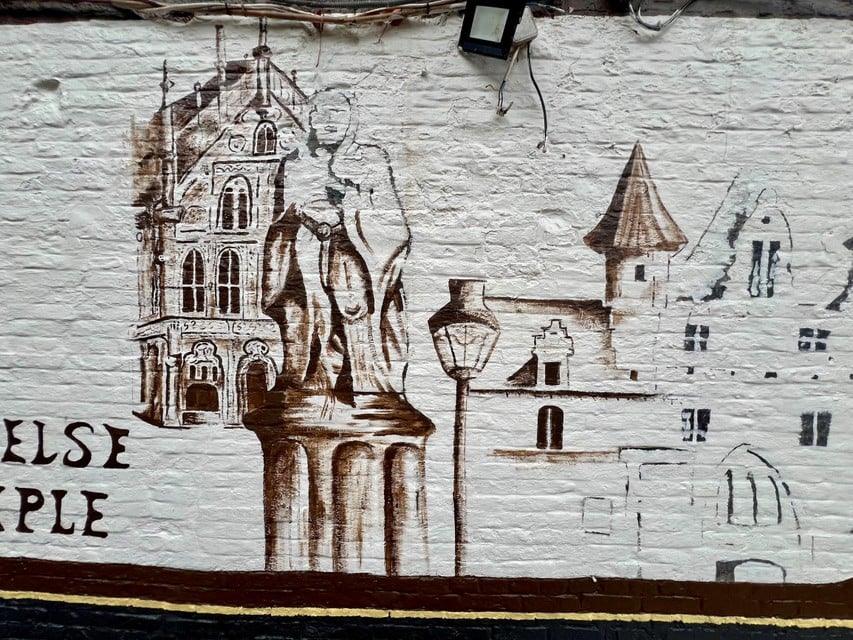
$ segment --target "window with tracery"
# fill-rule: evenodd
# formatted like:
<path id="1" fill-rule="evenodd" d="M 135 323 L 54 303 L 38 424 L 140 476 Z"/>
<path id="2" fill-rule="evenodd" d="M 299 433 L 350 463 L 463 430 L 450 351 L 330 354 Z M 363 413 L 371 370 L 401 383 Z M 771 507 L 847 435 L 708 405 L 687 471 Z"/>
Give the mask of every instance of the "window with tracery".
<path id="1" fill-rule="evenodd" d="M 188 313 L 193 312 L 203 312 L 205 308 L 204 297 L 205 288 L 204 269 L 203 260 L 200 252 L 192 249 L 186 257 L 183 264 L 182 279 L 182 312 Z"/>
<path id="2" fill-rule="evenodd" d="M 228 249 L 222 253 L 219 259 L 217 280 L 218 306 L 220 314 L 240 314 L 240 268 L 239 257 L 235 250 Z"/>
<path id="3" fill-rule="evenodd" d="M 243 176 L 234 176 L 226 184 L 221 194 L 218 222 L 219 227 L 226 230 L 245 229 L 249 227 L 251 220 L 251 198 L 249 182 Z"/>

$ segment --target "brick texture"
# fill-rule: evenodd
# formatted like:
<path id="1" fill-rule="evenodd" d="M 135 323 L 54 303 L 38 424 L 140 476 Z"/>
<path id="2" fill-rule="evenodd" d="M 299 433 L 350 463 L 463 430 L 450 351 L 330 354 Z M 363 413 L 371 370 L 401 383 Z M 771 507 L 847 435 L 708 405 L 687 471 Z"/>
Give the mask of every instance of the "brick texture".
<path id="1" fill-rule="evenodd" d="M 447 608 L 485 610 L 498 600 L 515 611 L 573 610 L 660 614 L 811 616 L 805 596 L 763 585 L 759 601 L 733 600 L 721 583 L 697 595 L 696 582 L 831 584 L 853 576 L 851 492 L 853 350 L 849 149 L 853 148 L 849 62 L 853 48 L 847 21 L 685 17 L 657 38 L 640 32 L 628 16 L 569 15 L 537 21 L 539 33 L 528 53 L 547 110 L 548 134 L 544 150 L 542 110 L 522 53 L 503 90 L 506 115 L 495 113 L 505 62 L 458 52 L 458 16 L 381 26 L 315 28 L 271 22 L 267 36 L 274 63 L 306 93 L 306 118 L 318 90 L 341 90 L 351 97 L 359 145 L 385 150 L 413 242 L 403 273 L 410 329 L 405 397 L 437 427 L 425 443 L 425 538 L 406 538 L 405 551 L 420 549 L 409 583 L 397 583 L 400 607 L 415 608 L 419 597 L 445 599 Z M 263 246 L 249 247 L 240 272 L 243 307 L 229 320 L 230 342 L 217 342 L 231 413 L 195 426 L 180 410 L 164 429 L 135 417 L 145 411 L 145 326 L 155 314 L 146 269 L 154 269 L 140 217 L 138 135 L 160 109 L 163 60 L 168 60 L 169 100 L 195 99 L 193 86 L 216 77 L 215 24 L 223 24 L 225 57 L 252 67 L 259 26 L 250 20 L 203 18 L 184 24 L 148 21 L 0 24 L 0 252 L 4 321 L 0 326 L 0 398 L 8 446 L 0 466 L 0 556 L 77 563 L 69 573 L 89 582 L 87 562 L 211 572 L 264 570 L 263 459 L 257 436 L 241 426 L 239 363 L 248 337 L 263 339 L 277 368 L 284 357 L 276 326 L 249 324 L 245 309 L 258 303 Z M 442 372 L 426 322 L 447 301 L 450 278 L 481 278 L 501 328 L 499 342 L 468 396 L 466 576 L 453 583 L 417 578 L 454 574 L 453 466 L 454 382 Z M 172 635 L 178 626 L 198 638 L 243 629 L 247 638 L 272 633 L 269 621 L 110 611 L 59 605 L 6 603 L 6 637 L 105 637 L 114 624 L 128 637 Z M 644 197 L 663 206 L 685 240 L 620 254 L 618 288 L 606 257 L 587 236 L 613 204 L 626 163 L 643 173 Z M 523 638 L 735 637 L 719 629 L 645 624 L 444 622 L 442 637 Z M 283 621 L 275 637 L 426 637 L 426 623 L 393 621 L 362 629 L 362 622 L 301 619 Z M 181 250 L 198 240 L 189 227 L 172 231 L 163 299 L 182 296 Z M 850 590 L 825 596 L 812 596 L 826 617 L 850 617 Z M 388 565 L 379 543 L 355 570 L 382 574 Z M 328 596 L 328 583 L 307 581 L 295 591 L 307 602 Z M 188 573 L 189 584 L 164 585 L 163 600 L 203 584 L 205 579 Z M 39 574 L 31 589 L 62 590 L 62 578 Z M 773 637 L 782 631 L 745 628 L 736 637 Z M 199 177 L 199 187 L 213 203 L 216 178 Z M 333 568 L 331 528 L 319 567 Z M 188 363 L 189 341 L 166 355 Z M 269 218 L 273 205 L 271 189 L 257 201 Z M 223 158 L 200 158 L 199 176 Z M 353 165 L 374 172 L 364 152 Z M 26 505 L 27 487 L 45 500 Z M 564 359 L 546 361 L 558 342 Z M 600 591 L 594 579 L 616 580 Z M 668 224 L 656 208 L 658 232 Z"/>

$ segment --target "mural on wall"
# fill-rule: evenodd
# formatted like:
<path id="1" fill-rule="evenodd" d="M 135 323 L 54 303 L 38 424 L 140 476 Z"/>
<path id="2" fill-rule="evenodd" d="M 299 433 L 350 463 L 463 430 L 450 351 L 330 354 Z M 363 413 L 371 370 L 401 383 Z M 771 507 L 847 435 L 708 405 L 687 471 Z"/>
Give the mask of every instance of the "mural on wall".
<path id="1" fill-rule="evenodd" d="M 408 402 L 403 391 L 408 343 L 402 272 L 410 247 L 410 231 L 398 196 L 388 154 L 380 146 L 357 143 L 357 113 L 351 96 L 337 91 L 321 91 L 308 98 L 295 81 L 272 63 L 263 20 L 253 64 L 217 60 L 218 76 L 185 98 L 168 102 L 169 81 L 164 63 L 163 104 L 138 147 L 138 183 L 145 186 L 136 202 L 147 207 L 140 217 L 140 321 L 136 335 L 142 349 L 142 418 L 165 428 L 223 424 L 255 431 L 263 449 L 267 569 L 400 572 L 404 554 L 408 572 L 428 572 L 424 447 L 434 424 Z M 270 354 L 270 345 L 277 342 L 284 356 L 277 363 Z"/>
<path id="2" fill-rule="evenodd" d="M 266 234 L 273 221 L 276 186 L 288 158 L 308 134 L 307 98 L 294 77 L 273 65 L 264 27 L 253 53 L 254 60 L 225 61 L 222 27 L 217 27 L 216 77 L 196 85 L 193 93 L 171 101 L 168 94 L 173 85 L 163 63 L 162 106 L 146 127 L 134 132 L 136 160 L 136 205 L 145 209 L 138 214 L 140 321 L 134 334 L 142 350 L 141 418 L 161 427 L 177 427 L 201 424 L 241 426 L 245 413 L 262 405 L 264 393 L 274 385 L 279 371 L 269 347 L 280 338 L 276 323 L 262 311 L 261 284 Z"/>
<path id="3" fill-rule="evenodd" d="M 477 469 L 476 480 L 468 485 L 467 546 L 490 551 L 462 568 L 465 573 L 490 575 L 504 563 L 521 563 L 524 572 L 581 575 L 584 565 L 604 569 L 609 575 L 667 577 L 659 570 L 661 539 L 675 553 L 684 550 L 692 562 L 708 562 L 718 581 L 785 582 L 787 565 L 801 567 L 815 557 L 804 537 L 794 495 L 763 449 L 743 441 L 715 461 L 702 448 L 715 439 L 714 420 L 734 420 L 725 407 L 725 394 L 738 391 L 713 379 L 755 375 L 754 367 L 727 353 L 715 360 L 713 336 L 745 317 L 728 307 L 713 313 L 708 299 L 735 300 L 739 307 L 753 299 L 771 300 L 791 293 L 790 258 L 793 243 L 785 214 L 759 195 L 749 210 L 735 213 L 720 277 L 694 297 L 671 296 L 677 257 L 688 241 L 659 197 L 640 143 L 636 143 L 618 184 L 610 206 L 583 242 L 605 258 L 603 297 L 589 300 L 486 297 L 485 302 L 499 317 L 518 325 L 519 313 L 530 318 L 531 357 L 518 368 L 505 368 L 506 377 L 465 391 L 470 397 L 461 406 L 475 422 L 468 421 L 469 469 Z M 772 419 L 803 427 L 798 440 L 789 438 L 790 447 L 827 445 L 831 412 L 808 411 L 798 415 L 781 405 Z M 778 332 L 767 338 L 788 340 L 787 352 L 827 352 L 829 328 L 800 328 L 796 337 L 790 324 L 801 322 L 782 314 Z M 488 523 L 495 508 L 525 514 L 508 527 L 505 540 L 496 543 Z M 623 440 L 625 422 L 640 425 L 649 415 L 660 428 L 636 428 L 635 443 Z M 770 305 L 757 310 L 769 319 L 779 313 Z M 702 251 L 701 241 L 687 257 L 688 262 Z M 760 371 L 764 379 L 777 378 L 777 371 Z M 667 423 L 681 426 L 678 439 Z M 617 552 L 621 548 L 635 551 L 630 557 Z M 489 416 L 506 416 L 497 425 Z M 531 502 L 543 508 L 530 513 Z"/>
<path id="4" fill-rule="evenodd" d="M 535 297 L 489 294 L 489 279 L 450 278 L 449 301 L 426 322 L 440 368 L 456 385 L 452 449 L 454 572 L 459 575 L 672 577 L 661 569 L 663 548 L 713 581 L 780 581 L 814 560 L 814 540 L 801 520 L 808 516 L 785 479 L 785 469 L 745 432 L 726 444 L 716 440 L 720 424 L 738 424 L 725 401 L 748 382 L 758 410 L 790 433 L 789 448 L 832 446 L 832 403 L 801 388 L 779 403 L 773 380 L 800 375 L 802 356 L 826 356 L 843 323 L 849 285 L 830 300 L 801 302 L 793 285 L 794 236 L 783 204 L 774 199 L 771 185 L 734 180 L 703 233 L 690 239 L 678 224 L 691 213 L 666 209 L 641 142 L 635 143 L 604 213 L 582 238 L 587 249 L 601 257 L 600 297 L 576 297 L 558 286 Z M 432 566 L 428 518 L 427 443 L 438 422 L 411 404 L 405 391 L 410 341 L 403 270 L 414 238 L 386 148 L 359 140 L 356 95 L 327 87 L 310 94 L 273 62 L 263 20 L 251 60 L 227 61 L 218 26 L 216 76 L 175 100 L 166 62 L 163 66 L 161 108 L 134 135 L 139 271 L 139 320 L 133 332 L 141 351 L 140 419 L 164 429 L 249 429 L 258 439 L 263 460 L 263 512 L 266 570 L 429 574 Z M 718 351 L 717 335 L 736 334 L 738 322 L 765 322 L 767 343 Z M 818 380 L 831 358 L 810 363 L 808 380 Z M 777 360 L 756 365 L 749 353 L 775 353 Z"/>

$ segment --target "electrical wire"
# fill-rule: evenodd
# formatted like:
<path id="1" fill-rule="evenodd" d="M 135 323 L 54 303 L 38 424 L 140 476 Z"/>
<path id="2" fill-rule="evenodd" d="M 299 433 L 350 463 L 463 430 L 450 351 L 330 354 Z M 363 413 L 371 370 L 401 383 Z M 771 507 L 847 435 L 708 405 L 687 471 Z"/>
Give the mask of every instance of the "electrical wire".
<path id="1" fill-rule="evenodd" d="M 512 57 L 509 63 L 498 92 L 498 103 L 496 113 L 501 116 L 505 116 L 514 103 L 512 102 L 505 108 L 503 107 L 504 99 L 504 89 L 507 83 L 510 74 L 515 64 L 519 54 L 520 48 L 516 47 L 513 51 Z"/>
<path id="2" fill-rule="evenodd" d="M 530 53 L 530 43 L 528 43 L 526 50 L 530 78 L 534 86 L 539 97 L 543 116 L 543 138 L 537 146 L 537 149 L 543 150 L 543 153 L 547 151 L 546 144 L 547 144 L 548 128 L 547 112 L 545 102 L 543 96 L 534 76 Z"/>
<path id="3" fill-rule="evenodd" d="M 543 8 L 544 9 L 564 15 L 568 14 L 571 12 L 558 7 L 553 5 L 547 4 L 540 2 L 527 2 L 526 6 Z"/>
<path id="4" fill-rule="evenodd" d="M 466 2 L 458 0 L 436 0 L 428 2 L 412 2 L 408 0 L 293 0 L 279 4 L 263 3 L 241 3 L 237 5 L 227 2 L 167 2 L 156 0 L 91 0 L 97 4 L 105 4 L 116 8 L 130 10 L 144 17 L 166 18 L 178 14 L 213 15 L 238 15 L 250 17 L 262 17 L 320 24 L 349 24 L 379 22 L 406 17 L 425 16 L 434 16 L 463 9 Z M 347 13 L 334 12 L 318 14 L 317 10 L 322 8 L 340 9 L 345 8 L 365 9 Z"/>
<path id="5" fill-rule="evenodd" d="M 646 29 L 657 32 L 662 31 L 680 17 L 684 10 L 688 8 L 696 0 L 687 0 L 674 12 L 664 21 L 659 21 L 653 24 L 645 20 L 642 15 L 642 11 L 645 7 L 648 0 L 641 0 L 636 10 L 633 8 L 633 0 L 628 0 L 628 7 L 630 15 L 638 24 Z"/>
<path id="6" fill-rule="evenodd" d="M 241 1 L 238 8 L 228 2 L 165 2 L 157 0 L 89 0 L 94 4 L 108 5 L 115 8 L 130 10 L 147 17 L 167 17 L 171 14 L 243 15 L 249 17 L 272 18 L 313 23 L 319 27 L 327 23 L 342 24 L 385 22 L 387 27 L 388 20 L 410 16 L 431 16 L 463 9 L 466 3 L 458 0 L 433 0 L 429 2 L 412 2 L 404 0 L 282 0 L 277 4 L 254 2 L 247 4 Z M 543 117 L 543 138 L 536 147 L 546 153 L 548 131 L 547 110 L 543 96 L 533 73 L 529 41 L 526 46 L 529 74 L 540 101 Z M 636 13 L 629 0 L 630 13 L 636 21 L 647 28 L 660 31 L 675 20 L 694 0 L 688 0 L 666 22 L 649 25 L 643 22 L 640 13 L 647 0 L 642 0 Z M 497 114 L 504 116 L 514 103 L 504 107 L 504 90 L 509 75 L 516 61 L 520 46 L 514 52 L 498 92 Z M 324 13 L 324 8 L 353 8 L 366 10 L 353 13 Z M 301 7 L 311 7 L 316 10 L 306 10 Z"/>

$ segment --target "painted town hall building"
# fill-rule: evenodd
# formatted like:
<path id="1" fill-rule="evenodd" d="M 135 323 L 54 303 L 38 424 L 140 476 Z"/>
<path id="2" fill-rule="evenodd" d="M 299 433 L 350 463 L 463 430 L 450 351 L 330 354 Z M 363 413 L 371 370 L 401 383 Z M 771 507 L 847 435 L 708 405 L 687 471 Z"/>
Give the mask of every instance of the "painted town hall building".
<path id="1" fill-rule="evenodd" d="M 277 325 L 262 313 L 260 296 L 264 238 L 275 214 L 276 182 L 284 163 L 305 130 L 307 98 L 290 75 L 274 65 L 266 42 L 266 25 L 262 21 L 258 44 L 249 60 L 226 61 L 221 28 L 217 27 L 216 76 L 196 85 L 193 92 L 170 101 L 167 65 L 163 64 L 162 105 L 146 127 L 133 131 L 136 160 L 135 205 L 143 209 L 137 216 L 139 251 L 139 320 L 134 336 L 141 348 L 141 418 L 158 425 L 177 427 L 197 424 L 242 425 L 241 418 L 247 411 L 263 402 L 264 392 L 274 384 L 280 339 Z"/>

